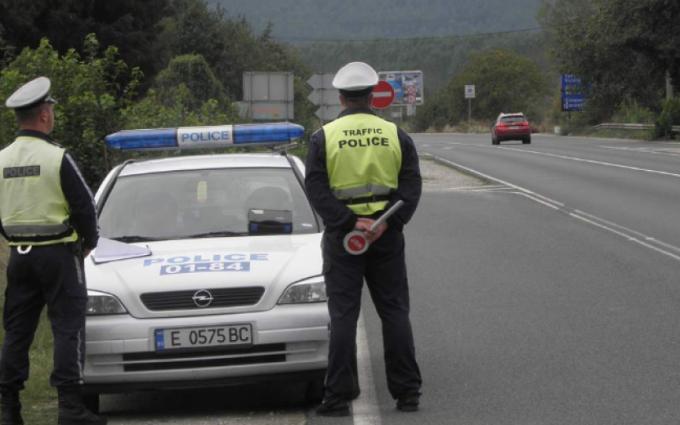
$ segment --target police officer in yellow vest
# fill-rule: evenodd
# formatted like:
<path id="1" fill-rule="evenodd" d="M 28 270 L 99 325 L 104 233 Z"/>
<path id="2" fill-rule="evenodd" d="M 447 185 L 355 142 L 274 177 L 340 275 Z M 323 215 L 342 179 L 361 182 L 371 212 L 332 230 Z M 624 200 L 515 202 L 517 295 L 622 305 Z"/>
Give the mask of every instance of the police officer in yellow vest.
<path id="1" fill-rule="evenodd" d="M 331 324 L 328 366 L 323 402 L 316 413 L 325 416 L 349 416 L 349 402 L 358 396 L 356 361 L 356 327 L 360 309 L 364 278 L 382 323 L 388 390 L 397 401 L 397 408 L 402 411 L 418 410 L 421 382 L 420 372 L 415 357 L 414 341 L 409 316 L 409 295 L 404 252 L 403 226 L 410 220 L 419 202 L 422 185 L 417 154 L 413 141 L 403 130 L 373 114 L 370 108 L 373 87 L 380 81 L 374 69 L 363 62 L 352 62 L 341 68 L 334 77 L 333 86 L 339 90 L 343 110 L 339 117 L 312 135 L 306 166 L 306 188 L 313 206 L 323 219 L 326 226 L 322 244 L 325 278 Z M 371 244 L 363 255 L 350 255 L 343 247 L 343 236 L 354 229 L 363 230 Z M 404 206 L 373 232 L 369 229 L 376 218 L 398 200 L 404 201 Z"/>
<path id="2" fill-rule="evenodd" d="M 49 382 L 58 389 L 59 403 L 58 424 L 105 424 L 106 420 L 86 409 L 80 390 L 83 376 L 83 370 L 87 292 L 83 268 L 83 258 L 97 245 L 98 229 L 93 197 L 72 158 L 48 136 L 54 128 L 54 100 L 49 93 L 51 84 L 47 77 L 39 77 L 23 85 L 6 100 L 6 106 L 15 110 L 19 128 L 16 139 L 0 152 L 0 231 L 7 240 L 11 249 L 7 273 L 7 285 L 3 316 L 5 334 L 0 362 L 1 425 L 23 424 L 19 394 L 29 373 L 29 350 L 42 310 L 46 304 L 54 338 L 54 368 Z"/>

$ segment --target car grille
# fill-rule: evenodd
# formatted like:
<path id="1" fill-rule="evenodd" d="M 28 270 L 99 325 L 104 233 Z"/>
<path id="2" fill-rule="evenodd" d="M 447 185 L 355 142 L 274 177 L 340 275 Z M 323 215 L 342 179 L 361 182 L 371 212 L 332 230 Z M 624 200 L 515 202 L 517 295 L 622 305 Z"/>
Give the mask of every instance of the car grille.
<path id="1" fill-rule="evenodd" d="M 264 291 L 264 287 L 244 287 L 240 288 L 228 288 L 210 289 L 198 291 L 194 290 L 166 292 L 145 293 L 139 297 L 147 309 L 154 311 L 171 310 L 184 310 L 227 307 L 253 305 L 258 303 Z M 213 299 L 209 305 L 200 306 L 194 300 L 194 296 L 200 291 L 204 296 L 206 291 L 209 292 Z"/>
<path id="2" fill-rule="evenodd" d="M 286 344 L 263 344 L 242 348 L 231 348 L 194 352 L 164 352 L 160 353 L 150 352 L 123 354 L 124 371 L 131 372 L 211 367 L 286 362 Z"/>

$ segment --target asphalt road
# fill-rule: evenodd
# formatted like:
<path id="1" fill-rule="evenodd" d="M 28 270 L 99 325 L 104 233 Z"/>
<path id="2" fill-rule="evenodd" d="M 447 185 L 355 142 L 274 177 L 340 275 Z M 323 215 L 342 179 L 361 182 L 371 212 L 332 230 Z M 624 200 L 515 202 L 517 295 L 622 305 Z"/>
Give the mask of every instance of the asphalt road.
<path id="1" fill-rule="evenodd" d="M 680 230 L 677 224 L 680 217 L 680 144 L 584 139 L 535 135 L 531 145 L 509 142 L 493 147 L 487 135 L 414 135 L 419 151 L 487 176 L 493 183 L 480 187 L 477 181 L 454 178 L 450 184 L 435 174 L 429 187 L 414 218 L 406 230 L 408 263 L 412 298 L 412 319 L 424 383 L 421 410 L 416 413 L 399 413 L 386 390 L 379 320 L 366 295 L 359 338 L 362 395 L 354 404 L 354 417 L 335 419 L 317 418 L 293 386 L 271 386 L 199 392 L 104 397 L 103 406 L 116 424 L 228 424 L 237 423 L 260 424 L 533 424 L 675 424 L 680 422 L 680 308 Z"/>
<path id="2" fill-rule="evenodd" d="M 566 212 L 583 212 L 625 228 L 620 230 L 631 235 L 638 231 L 644 238 L 664 250 L 663 244 L 670 244 L 668 251 L 680 255 L 680 225 L 680 210 L 677 205 L 680 198 L 680 143 L 630 141 L 611 139 L 593 139 L 534 135 L 532 145 L 523 145 L 519 142 L 504 142 L 498 146 L 492 146 L 486 135 L 418 135 L 418 143 L 421 151 L 433 153 L 480 172 L 543 196 Z"/>
<path id="3" fill-rule="evenodd" d="M 679 145 L 615 140 L 587 140 L 535 135 L 532 145 L 508 144 L 493 147 L 486 136 L 444 135 L 415 135 L 420 152 L 428 152 L 507 183 L 507 189 L 427 193 L 407 232 L 412 295 L 412 316 L 424 380 L 422 410 L 414 416 L 397 413 L 383 383 L 379 320 L 366 302 L 367 332 L 382 424 L 593 424 L 674 424 L 680 422 L 680 325 L 679 231 L 680 169 Z"/>

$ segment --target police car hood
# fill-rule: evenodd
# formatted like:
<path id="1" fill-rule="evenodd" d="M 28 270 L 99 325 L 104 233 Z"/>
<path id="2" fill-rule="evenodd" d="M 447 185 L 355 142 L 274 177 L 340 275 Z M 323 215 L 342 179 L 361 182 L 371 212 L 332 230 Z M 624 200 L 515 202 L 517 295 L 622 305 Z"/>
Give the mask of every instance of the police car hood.
<path id="1" fill-rule="evenodd" d="M 267 310 L 273 308 L 287 287 L 292 284 L 308 278 L 321 275 L 322 267 L 320 244 L 321 234 L 300 235 L 289 235 L 237 237 L 151 242 L 135 245 L 149 248 L 151 255 L 96 264 L 91 255 L 86 262 L 86 274 L 88 290 L 103 292 L 117 297 L 133 317 L 163 317 L 235 313 Z M 229 307 L 197 307 L 192 298 L 197 291 L 205 290 L 212 291 L 228 288 L 258 288 L 264 288 L 261 297 L 255 297 L 254 303 Z M 187 300 L 182 299 L 180 307 L 165 306 L 160 309 L 148 302 L 149 297 L 164 297 L 180 291 Z"/>

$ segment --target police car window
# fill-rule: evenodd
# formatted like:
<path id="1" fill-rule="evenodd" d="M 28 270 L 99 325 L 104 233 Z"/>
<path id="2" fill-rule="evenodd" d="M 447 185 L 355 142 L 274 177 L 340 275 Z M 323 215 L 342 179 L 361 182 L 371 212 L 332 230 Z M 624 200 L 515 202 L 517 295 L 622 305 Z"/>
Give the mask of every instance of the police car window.
<path id="1" fill-rule="evenodd" d="M 130 242 L 148 240 L 162 240 L 217 236 L 236 236 L 253 234 L 249 222 L 249 212 L 274 210 L 279 211 L 290 211 L 292 229 L 288 226 L 286 233 L 313 233 L 319 231 L 310 205 L 298 181 L 290 169 L 266 168 L 222 169 L 179 171 L 123 176 L 119 177 L 103 207 L 99 218 L 100 234 L 105 237 Z"/>

